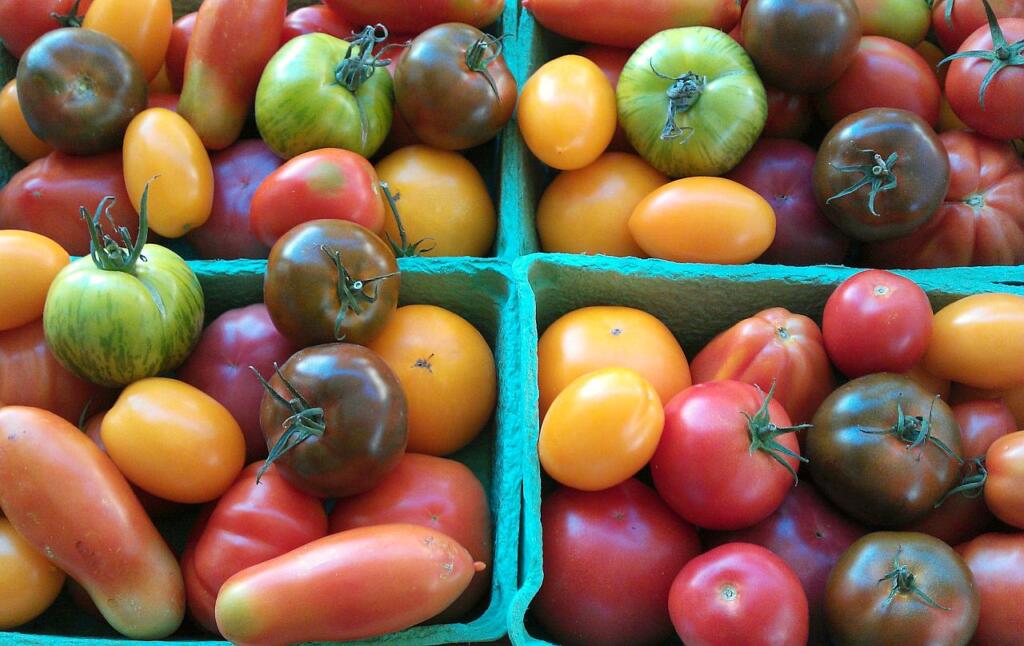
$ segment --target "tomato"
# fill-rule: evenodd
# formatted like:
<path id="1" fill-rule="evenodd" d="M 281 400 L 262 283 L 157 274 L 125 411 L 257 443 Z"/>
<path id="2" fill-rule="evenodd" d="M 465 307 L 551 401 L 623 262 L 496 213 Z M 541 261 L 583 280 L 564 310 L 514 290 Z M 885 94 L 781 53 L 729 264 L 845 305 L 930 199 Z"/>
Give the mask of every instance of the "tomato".
<path id="1" fill-rule="evenodd" d="M 934 537 L 912 532 L 875 532 L 860 539 L 841 557 L 829 578 L 826 593 L 826 605 L 830 634 L 837 646 L 886 643 L 963 645 L 969 641 L 978 623 L 979 597 L 970 572 L 961 558 L 947 545 Z"/>
<path id="2" fill-rule="evenodd" d="M 701 551 L 695 528 L 680 519 L 661 501 L 653 490 L 635 479 L 629 479 L 614 487 L 600 491 L 584 492 L 561 486 L 542 499 L 541 522 L 543 528 L 544 570 L 543 583 L 530 608 L 537 619 L 560 643 L 600 646 L 627 643 L 640 645 L 663 643 L 673 632 L 667 608 L 672 579 L 679 570 Z"/>
<path id="3" fill-rule="evenodd" d="M 928 371 L 938 376 L 971 386 L 990 389 L 1004 389 L 1024 384 L 1024 338 L 1018 333 L 1024 325 L 1024 297 L 1008 294 L 987 293 L 972 295 L 948 305 L 934 315 L 933 337 L 925 357 L 925 366 Z"/>
<path id="4" fill-rule="evenodd" d="M 0 301 L 4 306 L 0 314 L 0 331 L 12 329 L 24 325 L 41 317 L 50 284 L 60 271 L 70 263 L 70 256 L 59 244 L 39 234 L 17 230 L 0 230 Z"/>
<path id="5" fill-rule="evenodd" d="M 912 47 L 916 46 L 924 40 L 931 25 L 931 13 L 928 3 L 911 0 L 855 0 L 859 10 L 863 34 L 890 38 Z M 887 78 L 886 83 L 891 83 L 892 79 Z"/>
<path id="6" fill-rule="evenodd" d="M 618 80 L 625 65 L 632 53 L 631 49 L 589 44 L 581 48 L 577 53 L 595 63 L 601 70 L 613 88 L 617 88 Z M 617 124 L 612 140 L 606 151 L 634 152 L 620 124 Z"/>
<path id="7" fill-rule="evenodd" d="M 930 393 L 938 395 L 945 400 L 950 401 L 951 386 L 950 380 L 937 377 L 929 372 L 924 368 L 921 362 L 909 370 L 902 373 L 911 379 Z"/>
<path id="8" fill-rule="evenodd" d="M 579 169 L 595 161 L 609 145 L 616 128 L 616 93 L 599 67 L 591 61 L 578 55 L 570 54 L 547 62 L 532 74 L 523 87 L 519 103 L 518 122 L 521 134 L 531 152 L 546 164 L 560 170 Z"/>
<path id="9" fill-rule="evenodd" d="M 289 159 L 301 153 L 320 148 L 344 148 L 369 158 L 380 148 L 391 126 L 393 115 L 393 87 L 391 76 L 380 68 L 384 63 L 381 57 L 383 50 L 374 53 L 373 48 L 387 36 L 387 31 L 368 27 L 350 42 L 324 34 L 309 34 L 293 39 L 280 48 L 265 67 L 256 92 L 256 122 L 262 138 L 282 158 Z"/>
<path id="10" fill-rule="evenodd" d="M 858 8 L 854 0 L 750 0 L 744 10 L 741 25 L 744 47 L 753 60 L 759 74 L 766 83 L 785 91 L 797 93 L 814 93 L 822 91 L 839 79 L 854 57 L 862 31 Z"/>
<path id="11" fill-rule="evenodd" d="M 187 237 L 202 258 L 267 258 L 271 244 L 265 244 L 251 231 L 254 218 L 252 208 L 255 196 L 267 177 L 274 173 L 281 165 L 281 161 L 260 139 L 240 140 L 228 148 L 211 155 L 210 160 L 213 173 L 213 194 L 210 216 L 202 226 L 191 230 Z"/>
<path id="12" fill-rule="evenodd" d="M 205 0 L 202 4 L 188 45 L 183 84 L 179 109 L 182 116 L 192 125 L 205 147 L 215 150 L 226 148 L 237 140 L 245 124 L 264 68 L 279 48 L 287 0 L 240 1 L 236 0 Z"/>
<path id="13" fill-rule="evenodd" d="M 992 399 L 999 400 L 1007 406 L 1016 421 L 1018 428 L 1024 428 L 1024 384 L 1004 389 L 990 390 L 975 388 L 961 384 L 956 384 L 952 391 L 951 400 L 955 404 L 980 399 Z"/>
<path id="14" fill-rule="evenodd" d="M 284 20 L 281 36 L 281 45 L 301 35 L 309 33 L 325 33 L 338 38 L 345 38 L 350 36 L 354 30 L 353 25 L 344 20 L 336 13 L 328 7 L 320 4 L 314 4 L 310 6 L 300 7 L 288 13 Z"/>
<path id="15" fill-rule="evenodd" d="M 159 71 L 155 77 L 151 80 L 148 86 L 149 102 L 152 102 L 152 94 L 176 94 L 179 90 L 171 85 L 170 79 L 167 77 L 166 64 L 162 64 Z"/>
<path id="16" fill-rule="evenodd" d="M 964 41 L 980 28 L 987 25 L 986 14 L 982 0 L 939 0 L 933 4 L 933 27 L 939 43 L 944 51 L 951 53 L 956 52 Z M 988 0 L 997 18 L 1024 18 L 1024 3 L 1020 0 Z"/>
<path id="17" fill-rule="evenodd" d="M 298 348 L 275 328 L 264 303 L 227 311 L 207 326 L 193 352 L 177 372 L 178 378 L 202 391 L 222 404 L 239 424 L 245 437 L 247 462 L 265 457 L 267 449 L 259 422 L 259 408 L 264 390 L 253 376 L 250 365 L 263 374 L 272 372 L 275 363 L 283 364 Z"/>
<path id="18" fill-rule="evenodd" d="M 17 58 L 21 58 L 26 50 L 40 37 L 48 32 L 61 27 L 73 27 L 80 26 L 92 0 L 8 0 L 0 4 L 0 39 L 7 50 Z"/>
<path id="19" fill-rule="evenodd" d="M 9 630 L 25 624 L 44 612 L 54 601 L 63 587 L 66 574 L 55 566 L 40 552 L 17 532 L 8 520 L 0 517 L 0 630 Z"/>
<path id="20" fill-rule="evenodd" d="M 668 179 L 636 155 L 618 152 L 606 152 L 593 163 L 581 169 L 561 172 L 546 188 L 537 207 L 536 224 L 542 250 L 548 252 L 579 253 L 645 257 L 644 253 L 633 238 L 628 226 L 629 218 L 635 208 L 648 194 L 666 183 Z"/>
<path id="21" fill-rule="evenodd" d="M 10 79 L 0 92 L 0 140 L 10 148 L 22 161 L 30 162 L 45 156 L 52 151 L 51 146 L 37 137 L 32 131 L 25 119 L 18 101 L 16 79 Z"/>
<path id="22" fill-rule="evenodd" d="M 502 54 L 502 41 L 467 24 L 447 23 L 430 28 L 417 36 L 399 58 L 394 75 L 396 106 L 417 138 L 428 145 L 450 150 L 461 150 L 479 145 L 493 139 L 510 119 L 516 103 L 517 89 L 516 83 Z"/>
<path id="23" fill-rule="evenodd" d="M 756 192 L 732 180 L 715 177 L 691 177 L 674 181 L 653 191 L 637 205 L 628 221 L 630 231 L 641 248 L 651 256 L 679 262 L 695 262 L 729 264 L 742 264 L 754 261 L 769 248 L 774 238 L 776 221 L 772 206 Z"/>
<path id="24" fill-rule="evenodd" d="M 948 158 L 939 138 L 927 123 L 914 113 L 893 108 L 871 108 L 854 113 L 840 120 L 827 134 L 819 150 L 813 176 L 816 196 L 820 207 L 831 221 L 850 237 L 863 242 L 871 242 L 899 237 L 914 231 L 934 215 L 942 203 L 949 185 L 950 168 Z"/>
<path id="25" fill-rule="evenodd" d="M 940 139 L 947 153 L 951 171 L 949 189 L 942 205 L 930 220 L 908 236 L 870 245 L 865 250 L 866 257 L 874 266 L 892 266 L 908 268 L 925 268 L 979 265 L 1004 265 L 1024 263 L 1024 164 L 1010 145 L 967 132 L 953 131 L 941 133 Z"/>
<path id="26" fill-rule="evenodd" d="M 766 87 L 767 105 L 767 116 L 762 136 L 768 138 L 785 138 L 796 139 L 802 137 L 808 130 L 814 118 L 814 113 L 809 95 L 790 93 L 771 87 Z"/>
<path id="27" fill-rule="evenodd" d="M 92 30 L 67 28 L 50 32 L 38 40 L 19 62 L 17 77 L 17 90 L 21 110 L 32 132 L 55 149 L 74 154 L 90 155 L 113 150 L 120 146 L 127 127 L 135 115 L 145 109 L 147 93 L 146 80 L 138 64 L 127 50 L 107 35 Z"/>
<path id="28" fill-rule="evenodd" d="M 193 530 L 182 558 L 182 568 L 185 580 L 189 613 L 203 627 L 216 634 L 217 628 L 214 612 L 217 595 L 223 583 L 240 571 L 284 554 L 327 535 L 327 518 L 320 500 L 294 488 L 273 467 L 267 470 L 258 482 L 256 475 L 262 463 L 253 463 L 243 470 L 219 500 L 209 506 Z"/>
<path id="29" fill-rule="evenodd" d="M 616 91 L 619 118 L 633 147 L 657 169 L 668 176 L 719 175 L 732 169 L 752 147 L 764 127 L 767 111 L 765 90 L 743 48 L 724 33 L 708 27 L 689 27 L 661 32 L 644 43 L 630 58 L 622 72 Z"/>
<path id="30" fill-rule="evenodd" d="M 0 508 L 13 527 L 37 550 L 44 551 L 51 562 L 84 586 L 106 620 L 118 631 L 132 639 L 160 639 L 176 631 L 184 615 L 184 589 L 179 565 L 112 461 L 99 448 L 72 424 L 48 412 L 30 407 L 8 406 L 0 409 Z"/>
<path id="31" fill-rule="evenodd" d="M 915 113 L 933 127 L 939 123 L 941 91 L 937 78 L 926 60 L 909 46 L 901 42 L 880 36 L 864 36 L 860 41 L 852 60 L 838 80 L 819 96 L 817 102 L 818 112 L 829 126 L 849 115 L 868 108 L 897 108 Z M 922 5 L 918 0 L 909 0 Z"/>
<path id="32" fill-rule="evenodd" d="M 775 216 L 776 226 L 774 239 L 769 247 L 756 261 L 764 263 L 793 265 L 843 264 L 850 243 L 843 234 L 825 218 L 817 206 L 812 183 L 812 171 L 816 158 L 814 149 L 796 140 L 761 139 L 739 165 L 725 176 L 755 191 L 769 203 Z"/>
<path id="33" fill-rule="evenodd" d="M 398 209 L 409 241 L 424 240 L 423 256 L 484 256 L 491 250 L 497 227 L 497 214 L 482 177 L 472 163 L 457 153 L 415 145 L 395 151 L 377 163 L 376 170 L 380 180 L 387 182 L 393 194 L 399 196 Z M 388 208 L 384 221 L 384 235 L 397 243 L 401 237 L 392 213 Z"/>
<path id="34" fill-rule="evenodd" d="M 372 489 L 367 492 L 336 501 L 330 516 L 330 534 L 359 527 L 396 523 L 406 523 L 423 526 L 448 535 L 467 549 L 474 560 L 485 564 L 486 569 L 477 572 L 463 594 L 433 621 L 440 623 L 456 621 L 474 607 L 490 587 L 492 546 L 490 511 L 483 487 L 474 474 L 462 463 L 438 457 L 406 453 L 391 472 Z"/>
<path id="35" fill-rule="evenodd" d="M 271 246 L 282 236 L 297 225 L 314 219 L 329 218 L 344 219 L 363 226 L 376 233 L 383 229 L 385 217 L 385 208 L 376 171 L 366 159 L 355 153 L 341 149 L 321 149 L 302 154 L 293 158 L 261 181 L 252 198 L 250 229 L 263 244 Z"/>
<path id="36" fill-rule="evenodd" d="M 685 643 L 724 646 L 741 643 L 755 645 L 801 646 L 807 643 L 809 614 L 807 598 L 796 575 L 783 560 L 763 547 L 742 543 L 735 543 L 713 549 L 689 561 L 678 574 L 672 584 L 668 606 L 676 632 Z"/>
<path id="37" fill-rule="evenodd" d="M 329 7 L 342 19 L 353 25 L 359 26 L 381 22 L 397 32 L 408 33 L 419 33 L 435 25 L 448 22 L 461 22 L 480 28 L 486 27 L 497 21 L 505 7 L 505 0 L 432 0 L 410 4 L 402 0 L 377 0 L 370 5 L 361 0 L 325 0 L 325 4 Z"/>
<path id="38" fill-rule="evenodd" d="M 194 30 L 198 12 L 193 12 L 185 15 L 174 22 L 168 44 L 165 60 L 168 78 L 174 90 L 180 93 L 184 80 L 186 60 L 189 43 Z"/>
<path id="39" fill-rule="evenodd" d="M 996 517 L 1005 523 L 1024 530 L 1024 460 L 1024 431 L 1017 431 L 997 439 L 988 449 L 985 462 L 988 473 L 984 488 L 985 502 Z"/>
<path id="40" fill-rule="evenodd" d="M 978 625 L 971 642 L 976 646 L 1021 646 L 1024 642 L 1024 616 L 1020 612 L 1020 600 L 1024 592 L 1024 533 L 1012 534 L 985 534 L 955 548 L 970 570 L 980 598 L 980 615 Z"/>
<path id="41" fill-rule="evenodd" d="M 178 94 L 154 93 L 150 92 L 147 101 L 147 109 L 152 108 L 163 108 L 173 112 L 177 112 L 178 104 L 180 98 Z"/>
<path id="42" fill-rule="evenodd" d="M 551 403 L 540 429 L 538 448 L 541 464 L 546 472 L 562 484 L 584 491 L 594 491 L 614 486 L 635 475 L 651 458 L 657 447 L 665 419 L 660 398 L 655 388 L 636 371 L 625 368 L 605 368 L 582 375 L 567 385 Z"/>
<path id="43" fill-rule="evenodd" d="M 579 309 L 562 316 L 548 327 L 539 338 L 538 357 L 539 410 L 542 420 L 556 396 L 575 379 L 594 370 L 610 367 L 628 368 L 636 371 L 655 388 L 663 405 L 691 384 L 691 376 L 686 357 L 671 331 L 655 317 L 643 311 L 626 307 L 597 306 Z"/>
<path id="44" fill-rule="evenodd" d="M 137 60 L 146 81 L 154 80 L 163 65 L 173 25 L 172 0 L 93 0 L 81 26 L 106 34 L 123 46 Z"/>

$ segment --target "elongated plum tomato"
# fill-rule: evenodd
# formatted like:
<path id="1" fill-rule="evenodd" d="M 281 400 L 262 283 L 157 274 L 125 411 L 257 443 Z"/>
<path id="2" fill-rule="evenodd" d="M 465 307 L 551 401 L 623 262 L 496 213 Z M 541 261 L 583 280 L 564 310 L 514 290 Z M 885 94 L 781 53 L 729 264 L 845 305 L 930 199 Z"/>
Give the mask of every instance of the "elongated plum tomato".
<path id="1" fill-rule="evenodd" d="M 53 280 L 60 271 L 70 263 L 70 256 L 59 244 L 41 235 L 27 231 L 5 230 L 0 232 L 0 302 L 3 306 L 0 310 L 0 331 L 12 329 L 33 321 L 42 316 L 48 290 Z M 31 379 L 32 375 L 26 375 L 26 379 Z"/>
<path id="2" fill-rule="evenodd" d="M 64 584 L 65 574 L 17 532 L 8 520 L 0 517 L 0 630 L 8 630 L 25 624 L 44 612 L 56 598 Z"/>
<path id="3" fill-rule="evenodd" d="M 17 97 L 17 87 L 15 79 L 11 79 L 0 91 L 0 138 L 23 162 L 30 162 L 45 156 L 52 151 L 52 147 L 34 134 L 25 119 Z"/>
<path id="4" fill-rule="evenodd" d="M 519 103 L 518 126 L 532 153 L 549 166 L 562 170 L 579 169 L 595 161 L 608 146 L 615 132 L 617 117 L 615 91 L 599 67 L 591 61 L 578 55 L 566 55 L 550 61 L 542 66 L 529 78 L 523 88 Z"/>
<path id="5" fill-rule="evenodd" d="M 934 315 L 932 339 L 924 359 L 925 368 L 937 376 L 970 386 L 989 389 L 1004 389 L 1024 384 L 1024 336 L 1019 331 L 1024 328 L 1024 297 L 1008 294 L 987 293 L 968 296 L 945 307 Z"/>
<path id="6" fill-rule="evenodd" d="M 766 251 L 774 240 L 776 221 L 771 205 L 756 192 L 734 181 L 716 177 L 690 177 L 672 182 L 652 192 L 638 204 L 629 220 L 629 228 L 640 247 L 653 257 L 680 262 L 696 262 L 726 264 L 741 264 L 752 262 Z"/>
<path id="7" fill-rule="evenodd" d="M 988 478 L 985 484 L 984 491 L 986 504 L 1000 520 L 1019 529 L 1024 529 L 1024 431 L 1019 431 L 1004 436 L 996 440 L 989 448 L 986 455 L 986 466 L 988 470 Z"/>
<path id="8" fill-rule="evenodd" d="M 173 10 L 171 0 L 93 0 L 82 23 L 82 28 L 94 30 L 108 35 L 128 50 L 139 64 L 146 81 L 154 80 L 163 65 L 173 26 Z"/>

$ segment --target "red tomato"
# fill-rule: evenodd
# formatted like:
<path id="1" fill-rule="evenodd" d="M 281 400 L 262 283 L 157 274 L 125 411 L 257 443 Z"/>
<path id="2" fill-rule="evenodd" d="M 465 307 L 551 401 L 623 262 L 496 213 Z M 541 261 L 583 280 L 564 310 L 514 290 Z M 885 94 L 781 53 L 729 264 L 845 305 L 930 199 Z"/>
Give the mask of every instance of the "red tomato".
<path id="1" fill-rule="evenodd" d="M 505 0 L 419 0 L 413 3 L 406 0 L 374 0 L 370 2 L 363 0 L 325 0 L 325 4 L 350 24 L 361 26 L 381 22 L 393 31 L 407 33 L 418 33 L 436 25 L 447 22 L 463 22 L 479 28 L 488 27 L 499 18 L 505 6 Z"/>
<path id="2" fill-rule="evenodd" d="M 813 111 L 809 95 L 789 93 L 772 87 L 766 87 L 768 106 L 767 119 L 761 136 L 768 138 L 772 137 L 797 139 L 803 136 L 810 126 L 814 118 Z"/>
<path id="3" fill-rule="evenodd" d="M 173 26 L 165 60 L 167 76 L 173 88 L 180 93 L 183 85 L 185 66 L 189 42 L 193 33 L 198 12 L 193 12 L 183 16 L 176 21 Z"/>
<path id="4" fill-rule="evenodd" d="M 660 495 L 672 509 L 686 520 L 706 529 L 731 530 L 748 527 L 764 519 L 779 507 L 793 482 L 800 463 L 797 439 L 792 433 L 776 434 L 792 425 L 782 405 L 753 385 L 727 380 L 694 385 L 674 397 L 665 407 L 665 427 L 655 454 L 650 463 L 654 483 Z"/>
<path id="5" fill-rule="evenodd" d="M 725 176 L 755 191 L 768 201 L 774 211 L 776 222 L 775 236 L 770 246 L 756 261 L 761 263 L 795 265 L 842 264 L 849 248 L 849 241 L 818 209 L 812 179 L 816 153 L 812 148 L 799 141 L 779 139 L 761 139 L 737 167 Z"/>
<path id="6" fill-rule="evenodd" d="M 251 205 L 258 189 L 266 178 L 279 168 L 282 162 L 260 139 L 239 141 L 228 148 L 211 155 L 214 177 L 213 203 L 209 219 L 201 226 L 189 233 L 188 238 L 203 259 L 267 258 L 271 246 L 260 241 L 252 231 L 252 216 Z"/>
<path id="7" fill-rule="evenodd" d="M 934 31 L 943 50 L 950 53 L 956 52 L 964 41 L 978 29 L 987 25 L 986 16 L 982 0 L 938 0 L 933 7 L 933 25 Z M 997 18 L 1024 17 L 1024 0 L 988 0 Z"/>
<path id="8" fill-rule="evenodd" d="M 935 73 L 919 53 L 904 43 L 881 36 L 863 36 L 851 62 L 839 80 L 818 97 L 817 104 L 818 112 L 829 126 L 847 116 L 864 109 L 878 107 L 897 108 L 914 112 L 934 127 L 939 121 L 941 90 Z"/>
<path id="9" fill-rule="evenodd" d="M 906 372 L 920 362 L 928 348 L 932 329 L 932 309 L 927 296 L 917 284 L 906 278 L 882 270 L 868 270 L 852 276 L 839 285 L 826 302 L 822 327 L 826 350 L 836 367 L 848 377 L 853 378 L 876 372 Z"/>
<path id="10" fill-rule="evenodd" d="M 147 99 L 147 109 L 154 108 L 163 108 L 176 113 L 178 104 L 180 98 L 178 94 L 157 93 L 149 92 Z"/>
<path id="11" fill-rule="evenodd" d="M 669 609 L 677 634 L 687 645 L 702 646 L 802 646 L 807 643 L 809 619 L 808 601 L 797 576 L 783 560 L 763 547 L 744 543 L 732 543 L 714 549 L 691 560 L 678 574 L 673 582 L 669 599 Z"/>
<path id="12" fill-rule="evenodd" d="M 959 545 L 956 549 L 972 573 L 974 584 L 980 596 L 980 615 L 977 629 L 970 643 L 975 646 L 1024 646 L 1024 615 L 1021 611 L 1021 600 L 1024 596 L 1024 533 L 1010 534 L 991 534 L 982 535 L 965 544 Z"/>
<path id="13" fill-rule="evenodd" d="M 315 4 L 311 6 L 301 7 L 290 13 L 285 17 L 281 37 L 281 45 L 298 36 L 310 33 L 325 33 L 343 39 L 352 35 L 355 30 L 352 24 L 344 20 L 336 13 L 328 7 L 320 4 Z"/>
<path id="14" fill-rule="evenodd" d="M 595 63 L 605 75 L 614 90 L 617 86 L 618 79 L 626 62 L 632 54 L 632 50 L 623 48 L 599 45 L 589 44 L 580 49 L 577 53 Z M 605 151 L 635 152 L 620 124 L 618 124 L 611 142 Z"/>
<path id="15" fill-rule="evenodd" d="M 1024 529 L 1024 431 L 1017 431 L 997 439 L 989 448 L 986 455 L 986 465 L 988 476 L 984 488 L 985 502 L 998 519 L 1016 528 Z"/>
<path id="16" fill-rule="evenodd" d="M 597 646 L 629 643 L 637 645 L 664 642 L 672 630 L 667 606 L 672 579 L 681 567 L 701 551 L 695 529 L 674 515 L 650 488 L 633 478 L 611 488 L 594 492 L 583 492 L 562 486 L 545 497 L 541 509 L 544 549 L 544 581 L 531 607 L 539 622 L 561 643 Z"/>
<path id="17" fill-rule="evenodd" d="M 86 12 L 91 4 L 92 0 L 81 0 L 77 3 L 73 0 L 4 0 L 0 5 L 0 38 L 3 42 L 4 47 L 19 59 L 32 43 L 47 32 L 63 27 L 80 26 Z M 73 7 L 78 10 L 72 12 Z"/>
<path id="18" fill-rule="evenodd" d="M 275 363 L 282 365 L 298 348 L 278 331 L 272 322 L 265 305 L 261 303 L 228 311 L 221 315 L 207 327 L 191 355 L 177 373 L 178 378 L 203 391 L 225 406 L 239 424 L 245 436 L 247 461 L 257 460 L 267 455 L 267 447 L 259 422 L 259 412 L 264 390 L 249 368 L 254 367 L 263 375 L 272 374 Z"/>

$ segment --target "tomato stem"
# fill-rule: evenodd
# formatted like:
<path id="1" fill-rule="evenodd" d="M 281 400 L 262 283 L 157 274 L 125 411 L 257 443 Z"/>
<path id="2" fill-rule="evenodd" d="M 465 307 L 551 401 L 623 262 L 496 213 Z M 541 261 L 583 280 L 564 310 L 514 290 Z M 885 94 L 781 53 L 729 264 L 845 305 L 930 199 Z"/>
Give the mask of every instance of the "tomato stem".
<path id="1" fill-rule="evenodd" d="M 837 166 L 830 164 L 833 168 L 843 173 L 860 172 L 863 176 L 852 185 L 827 199 L 826 204 L 856 192 L 862 187 L 870 185 L 868 205 L 872 216 L 881 217 L 874 207 L 877 194 L 896 188 L 897 184 L 897 178 L 894 172 L 894 167 L 899 158 L 898 153 L 894 152 L 886 159 L 874 150 L 862 150 L 860 152 L 865 153 L 871 156 L 871 162 L 861 165 Z"/>
<path id="2" fill-rule="evenodd" d="M 375 302 L 379 296 L 379 281 L 399 275 L 398 271 L 366 279 L 355 279 L 348 271 L 341 259 L 339 251 L 330 248 L 326 245 L 321 245 L 321 251 L 334 265 L 338 273 L 337 291 L 340 307 L 335 321 L 334 332 L 335 339 L 339 341 L 344 340 L 345 336 L 341 331 L 347 316 L 350 311 L 358 316 L 363 313 L 363 305 Z M 374 286 L 373 294 L 367 294 L 365 290 L 372 282 Z"/>
<path id="3" fill-rule="evenodd" d="M 896 399 L 897 413 L 897 420 L 890 428 L 878 430 L 860 429 L 864 433 L 871 434 L 892 435 L 907 444 L 906 449 L 910 450 L 931 443 L 950 458 L 962 465 L 965 461 L 958 455 L 943 441 L 931 434 L 934 406 L 939 397 L 933 398 L 927 418 L 919 416 L 908 416 L 903 409 L 900 395 Z"/>
<path id="4" fill-rule="evenodd" d="M 485 33 L 467 49 L 465 61 L 468 69 L 481 74 L 486 80 L 499 103 L 502 101 L 495 81 L 488 68 L 490 64 L 494 62 L 502 55 L 503 41 L 509 34 L 505 34 L 497 38 L 490 34 Z"/>
<path id="5" fill-rule="evenodd" d="M 900 555 L 903 547 L 899 547 L 893 559 L 892 565 L 893 569 L 877 581 L 881 583 L 891 581 L 890 590 L 883 604 L 887 607 L 897 594 L 908 594 L 915 595 L 930 607 L 947 611 L 951 608 L 942 606 L 936 602 L 922 589 L 917 585 L 915 574 L 905 565 L 900 563 Z"/>
<path id="6" fill-rule="evenodd" d="M 68 28 L 81 28 L 85 15 L 78 15 L 78 12 L 81 0 L 75 0 L 69 9 L 67 14 L 60 14 L 56 12 L 51 12 L 50 15 L 61 27 Z"/>
<path id="7" fill-rule="evenodd" d="M 974 50 L 956 53 L 946 57 L 938 63 L 937 67 L 957 59 L 966 58 L 977 58 L 990 61 L 991 65 L 983 79 L 979 89 L 979 103 L 983 111 L 985 106 L 985 95 L 989 85 L 997 73 L 1006 67 L 1017 66 L 1024 66 L 1024 38 L 1012 44 L 1008 43 L 995 15 L 987 0 L 982 0 L 984 7 L 993 44 L 992 50 Z"/>
<path id="8" fill-rule="evenodd" d="M 102 198 L 94 213 L 90 216 L 84 206 L 80 206 L 81 217 L 86 221 L 90 236 L 90 255 L 96 267 L 102 270 L 133 273 L 135 266 L 140 258 L 145 259 L 141 254 L 148 237 L 148 196 L 152 179 L 146 183 L 141 199 L 139 232 L 136 241 L 132 242 L 130 232 L 127 227 L 117 227 L 110 212 L 117 199 L 113 196 L 109 195 Z M 120 242 L 104 232 L 102 222 L 104 216 L 120 238 Z"/>
<path id="9" fill-rule="evenodd" d="M 692 126 L 678 126 L 676 122 L 678 114 L 688 112 L 697 102 L 706 86 L 706 76 L 699 75 L 693 72 L 688 72 L 676 77 L 670 76 L 659 71 L 655 66 L 652 58 L 649 62 L 652 71 L 657 77 L 672 81 L 666 92 L 666 96 L 668 100 L 666 122 L 660 135 L 661 140 L 680 138 L 679 143 L 686 143 L 696 131 Z"/>
<path id="10" fill-rule="evenodd" d="M 968 461 L 968 465 L 973 467 L 972 471 L 963 477 L 957 484 L 944 494 L 940 500 L 934 504 L 934 508 L 938 508 L 949 498 L 958 494 L 970 499 L 979 497 L 983 493 L 988 474 L 985 464 L 985 457 L 977 457 Z"/>
<path id="11" fill-rule="evenodd" d="M 368 121 L 362 103 L 356 94 L 361 86 L 375 74 L 377 68 L 386 67 L 391 63 L 390 59 L 381 58 L 388 49 L 408 46 L 408 42 L 403 44 L 389 44 L 374 54 L 373 47 L 387 39 L 389 32 L 383 24 L 373 25 L 369 25 L 348 39 L 350 43 L 344 58 L 335 69 L 336 82 L 353 93 L 359 113 L 361 128 L 361 146 L 365 147 L 367 139 Z"/>
<path id="12" fill-rule="evenodd" d="M 274 371 L 293 399 L 286 399 L 266 381 L 254 366 L 250 366 L 264 388 L 275 402 L 288 408 L 293 413 L 282 422 L 285 431 L 270 450 L 264 463 L 257 472 L 256 477 L 257 483 L 274 462 L 287 452 L 311 437 L 322 437 L 326 429 L 323 408 L 313 407 L 309 403 L 281 373 L 278 364 L 274 362 Z"/>
<path id="13" fill-rule="evenodd" d="M 753 455 L 755 451 L 763 451 L 787 469 L 794 478 L 794 485 L 798 484 L 798 476 L 796 471 L 783 456 L 794 458 L 800 462 L 807 463 L 808 459 L 795 452 L 775 440 L 778 436 L 800 430 L 811 428 L 812 424 L 805 424 L 789 427 L 777 427 L 770 419 L 768 408 L 776 387 L 774 380 L 760 407 L 753 416 L 741 410 L 742 415 L 746 418 L 750 439 L 749 454 Z"/>
<path id="14" fill-rule="evenodd" d="M 400 194 L 392 193 L 388 182 L 380 180 L 379 184 L 384 194 L 398 229 L 400 241 L 396 243 L 387 232 L 385 238 L 396 258 L 411 257 L 419 256 L 434 249 L 436 244 L 422 250 L 419 246 L 433 239 L 429 238 L 424 238 L 410 244 L 401 218 L 397 206 L 397 202 L 400 198 Z"/>

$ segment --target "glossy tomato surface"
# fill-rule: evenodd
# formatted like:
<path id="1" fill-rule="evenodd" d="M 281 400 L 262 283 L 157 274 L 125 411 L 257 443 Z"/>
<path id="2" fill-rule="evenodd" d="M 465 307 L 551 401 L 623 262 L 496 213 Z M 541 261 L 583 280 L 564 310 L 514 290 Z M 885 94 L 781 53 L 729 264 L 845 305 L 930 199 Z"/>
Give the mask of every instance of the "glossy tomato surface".
<path id="1" fill-rule="evenodd" d="M 948 305 L 935 314 L 933 325 L 933 337 L 925 357 L 924 365 L 928 371 L 940 377 L 978 388 L 1006 389 L 1024 384 L 1024 338 L 1017 334 L 1024 322 L 1024 297 L 1009 294 L 986 293 L 969 296 Z"/>
<path id="2" fill-rule="evenodd" d="M 978 625 L 971 642 L 977 646 L 1019 646 L 1024 643 L 1024 616 L 1019 611 L 1019 601 L 1024 591 L 1024 534 L 993 534 L 980 536 L 956 548 L 972 573 L 974 584 L 980 596 L 980 615 Z"/>

